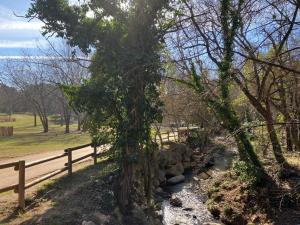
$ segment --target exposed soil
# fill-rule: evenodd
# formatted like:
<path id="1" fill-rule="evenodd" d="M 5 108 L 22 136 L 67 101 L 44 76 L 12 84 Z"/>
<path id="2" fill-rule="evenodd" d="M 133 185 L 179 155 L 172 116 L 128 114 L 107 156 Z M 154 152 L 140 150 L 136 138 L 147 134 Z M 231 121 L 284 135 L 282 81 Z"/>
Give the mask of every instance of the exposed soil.
<path id="1" fill-rule="evenodd" d="M 211 172 L 212 176 L 208 179 L 200 180 L 201 183 L 199 191 L 201 195 L 204 191 L 208 193 L 208 200 L 206 203 L 210 211 L 216 218 L 221 220 L 226 225 L 242 225 L 246 224 L 265 225 L 300 225 L 300 215 L 299 200 L 300 188 L 299 177 L 291 177 L 284 181 L 276 181 L 275 177 L 269 178 L 268 181 L 260 186 L 253 187 L 240 179 L 232 170 L 226 170 L 229 168 L 224 168 L 220 170 L 216 169 L 217 164 L 222 165 L 222 161 L 226 162 L 226 157 L 228 160 L 228 152 L 230 155 L 230 151 L 226 150 L 226 151 L 218 153 L 220 157 L 214 156 L 215 165 Z M 274 165 L 268 173 L 274 175 Z"/>
<path id="2" fill-rule="evenodd" d="M 96 220 L 107 221 L 107 224 L 119 224 L 110 222 L 114 220 L 110 215 L 115 207 L 115 202 L 113 194 L 111 190 L 112 175 L 115 168 L 115 164 L 108 162 L 103 162 L 95 166 L 90 166 L 79 171 L 73 174 L 72 177 L 65 176 L 56 180 L 55 182 L 49 183 L 34 194 L 26 203 L 27 207 L 25 212 L 21 212 L 16 209 L 12 211 L 7 209 L 1 212 L 0 219 L 0 224 L 15 225 L 15 224 L 30 225 L 75 225 L 80 224 L 85 220 L 89 221 L 93 219 L 96 223 L 98 221 Z"/>

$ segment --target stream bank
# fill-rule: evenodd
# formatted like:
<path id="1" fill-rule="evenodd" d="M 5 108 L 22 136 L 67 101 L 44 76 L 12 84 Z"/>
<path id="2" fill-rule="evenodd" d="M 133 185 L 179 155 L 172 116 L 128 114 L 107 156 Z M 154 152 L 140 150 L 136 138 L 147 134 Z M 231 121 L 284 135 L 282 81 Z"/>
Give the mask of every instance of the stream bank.
<path id="1" fill-rule="evenodd" d="M 234 150 L 228 150 L 219 146 L 211 146 L 200 151 L 199 149 L 194 151 L 193 158 L 195 162 L 195 168 L 188 170 L 184 173 L 185 181 L 174 185 L 167 185 L 163 187 L 164 195 L 170 197 L 164 199 L 161 204 L 161 210 L 159 213 L 161 214 L 164 225 L 221 225 L 222 223 L 214 218 L 212 214 L 209 211 L 205 203 L 207 200 L 207 188 L 213 181 L 215 176 L 217 176 L 221 173 L 229 168 L 233 159 L 236 154 Z"/>

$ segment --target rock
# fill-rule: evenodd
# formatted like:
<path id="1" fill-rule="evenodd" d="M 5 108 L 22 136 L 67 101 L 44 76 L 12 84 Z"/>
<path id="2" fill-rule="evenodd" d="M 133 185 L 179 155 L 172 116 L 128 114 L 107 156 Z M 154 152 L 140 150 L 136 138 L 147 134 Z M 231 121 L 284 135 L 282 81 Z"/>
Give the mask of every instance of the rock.
<path id="1" fill-rule="evenodd" d="M 200 163 L 203 159 L 203 156 L 202 155 L 198 155 L 194 154 L 192 157 L 193 160 L 196 161 L 200 161 Z"/>
<path id="2" fill-rule="evenodd" d="M 193 208 L 185 208 L 182 210 L 187 211 L 193 211 Z"/>
<path id="3" fill-rule="evenodd" d="M 191 162 L 184 161 L 182 164 L 184 168 L 184 170 L 190 169 L 191 167 Z"/>
<path id="4" fill-rule="evenodd" d="M 176 151 L 172 151 L 170 154 L 170 158 L 169 165 L 175 165 L 182 162 L 182 155 L 181 153 Z"/>
<path id="5" fill-rule="evenodd" d="M 183 157 L 183 161 L 186 162 L 190 162 L 191 160 L 191 156 L 187 154 L 184 154 Z"/>
<path id="6" fill-rule="evenodd" d="M 199 178 L 197 177 L 193 177 L 193 180 L 198 181 L 199 181 Z"/>
<path id="7" fill-rule="evenodd" d="M 160 184 L 159 180 L 156 178 L 154 178 L 152 183 L 153 183 L 154 188 L 155 187 L 158 187 Z"/>
<path id="8" fill-rule="evenodd" d="M 119 222 L 123 220 L 123 216 L 119 208 L 120 207 L 116 207 L 113 212 L 114 217 L 119 221 Z"/>
<path id="9" fill-rule="evenodd" d="M 155 191 L 156 193 L 160 193 L 164 191 L 163 190 L 161 187 L 158 187 Z"/>
<path id="10" fill-rule="evenodd" d="M 207 173 L 211 178 L 213 174 L 213 173 L 210 169 L 209 171 L 206 171 L 206 175 Z"/>
<path id="11" fill-rule="evenodd" d="M 258 215 L 254 215 L 251 217 L 251 221 L 254 223 L 259 223 L 260 221 L 260 217 Z"/>
<path id="12" fill-rule="evenodd" d="M 191 168 L 193 168 L 197 166 L 197 162 L 191 162 Z"/>
<path id="13" fill-rule="evenodd" d="M 160 184 L 163 183 L 167 182 L 166 181 L 166 174 L 164 170 L 159 170 L 158 173 L 158 180 Z"/>
<path id="14" fill-rule="evenodd" d="M 208 222 L 204 223 L 202 224 L 204 225 L 222 225 L 220 223 Z"/>
<path id="15" fill-rule="evenodd" d="M 214 163 L 214 158 L 213 158 L 209 160 L 205 165 L 206 168 L 210 168 L 210 167 L 214 166 L 215 162 Z"/>
<path id="16" fill-rule="evenodd" d="M 180 175 L 173 177 L 167 180 L 167 183 L 172 185 L 180 183 L 184 181 L 185 180 L 185 176 L 183 175 Z"/>
<path id="17" fill-rule="evenodd" d="M 94 222 L 90 221 L 84 221 L 83 220 L 82 225 L 96 225 Z"/>
<path id="18" fill-rule="evenodd" d="M 105 215 L 105 214 L 99 212 L 95 212 L 93 215 L 93 219 L 97 224 L 98 225 L 104 225 L 110 222 L 111 221 L 111 217 L 109 215 Z"/>
<path id="19" fill-rule="evenodd" d="M 210 177 L 207 173 L 203 172 L 199 174 L 200 179 L 204 179 L 205 180 L 209 178 Z"/>
<path id="20" fill-rule="evenodd" d="M 177 163 L 177 164 L 173 166 L 166 170 L 166 175 L 171 176 L 176 176 L 180 175 L 184 172 L 184 168 L 182 164 L 183 163 Z"/>
<path id="21" fill-rule="evenodd" d="M 175 207 L 182 207 L 182 201 L 178 198 L 171 198 L 170 200 L 170 204 Z"/>
<path id="22" fill-rule="evenodd" d="M 163 189 L 159 187 L 160 188 L 157 188 L 155 192 L 156 192 L 157 195 L 165 199 L 165 198 L 169 198 L 172 196 L 170 194 L 164 191 L 163 190 Z"/>

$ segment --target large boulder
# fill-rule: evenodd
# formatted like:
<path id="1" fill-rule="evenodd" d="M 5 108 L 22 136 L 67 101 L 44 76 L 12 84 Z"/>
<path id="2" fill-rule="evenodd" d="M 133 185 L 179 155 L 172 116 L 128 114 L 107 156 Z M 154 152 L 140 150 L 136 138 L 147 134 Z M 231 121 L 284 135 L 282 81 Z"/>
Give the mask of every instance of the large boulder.
<path id="1" fill-rule="evenodd" d="M 165 168 L 166 166 L 175 165 L 180 162 L 186 161 L 190 161 L 194 151 L 184 144 L 180 143 L 170 142 L 166 145 L 164 145 L 163 149 L 159 152 L 158 156 L 159 160 L 159 167 L 161 168 Z"/>
<path id="2" fill-rule="evenodd" d="M 185 170 L 187 170 L 192 168 L 195 167 L 195 163 L 193 162 L 185 162 L 187 161 L 183 162 L 184 171 Z"/>
<path id="3" fill-rule="evenodd" d="M 184 180 L 184 176 L 179 176 L 183 174 L 186 169 L 189 169 L 195 166 L 195 164 L 192 160 L 193 150 L 186 145 L 181 143 L 169 142 L 165 144 L 161 150 L 157 152 L 157 159 L 158 165 L 156 165 L 156 170 L 155 185 L 157 188 L 157 184 L 166 184 L 166 177 L 176 177 L 170 181 L 172 184 L 181 182 Z"/>
<path id="4" fill-rule="evenodd" d="M 174 185 L 179 183 L 184 182 L 185 178 L 185 176 L 183 175 L 180 175 L 173 177 L 167 180 L 167 184 Z"/>
<path id="5" fill-rule="evenodd" d="M 184 168 L 181 162 L 177 163 L 177 164 L 172 166 L 166 170 L 166 175 L 169 176 L 176 176 L 180 175 L 184 172 Z"/>

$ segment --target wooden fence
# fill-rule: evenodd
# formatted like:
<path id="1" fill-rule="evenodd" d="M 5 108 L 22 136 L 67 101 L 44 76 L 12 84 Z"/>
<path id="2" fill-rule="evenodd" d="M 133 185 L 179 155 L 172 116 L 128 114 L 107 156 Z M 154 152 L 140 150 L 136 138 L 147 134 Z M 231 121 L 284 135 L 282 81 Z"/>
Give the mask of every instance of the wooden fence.
<path id="1" fill-rule="evenodd" d="M 12 190 L 18 194 L 18 204 L 19 208 L 24 209 L 25 207 L 25 190 L 39 183 L 55 176 L 68 170 L 68 175 L 72 175 L 72 165 L 83 160 L 87 158 L 92 157 L 95 165 L 97 162 L 97 157 L 99 157 L 102 152 L 97 153 L 97 147 L 93 147 L 93 152 L 75 159 L 72 158 L 72 152 L 88 147 L 93 146 L 90 144 L 83 145 L 71 148 L 65 149 L 62 154 L 56 155 L 50 157 L 27 163 L 23 160 L 8 163 L 4 164 L 0 164 L 0 169 L 12 168 L 16 171 L 18 171 L 18 183 L 13 185 L 7 186 L 9 187 L 0 188 L 0 193 L 6 192 Z M 26 173 L 26 168 L 34 167 L 34 166 L 49 162 L 64 157 L 68 158 L 66 163 L 65 163 L 63 168 L 57 170 L 49 173 L 34 180 L 30 182 L 26 183 L 25 177 Z M 170 141 L 180 141 L 182 137 L 186 137 L 188 131 L 184 130 L 179 130 L 174 132 L 170 131 L 160 132 L 160 135 L 156 134 L 155 138 L 156 143 L 161 140 L 157 137 L 160 136 L 163 142 Z"/>
<path id="2" fill-rule="evenodd" d="M 24 210 L 25 206 L 25 190 L 37 184 L 61 173 L 68 170 L 68 175 L 72 175 L 72 165 L 85 159 L 89 157 L 93 158 L 95 165 L 97 162 L 97 158 L 101 153 L 97 153 L 97 147 L 93 147 L 93 152 L 76 159 L 72 160 L 72 153 L 75 151 L 91 146 L 91 144 L 87 144 L 71 148 L 65 149 L 63 153 L 58 155 L 53 156 L 35 161 L 27 163 L 23 160 L 8 163 L 4 164 L 0 164 L 0 169 L 12 168 L 16 171 L 18 171 L 18 184 L 11 185 L 7 187 L 0 188 L 0 193 L 6 192 L 12 190 L 18 194 L 18 207 Z M 55 171 L 51 172 L 32 181 L 26 184 L 25 176 L 26 172 L 26 168 L 32 167 L 38 165 L 58 159 L 63 157 L 67 157 L 67 163 L 65 163 L 64 167 Z"/>
<path id="3" fill-rule="evenodd" d="M 162 144 L 165 142 L 173 141 L 178 142 L 185 140 L 191 131 L 195 131 L 200 129 L 197 127 L 189 129 L 179 129 L 176 131 L 161 131 L 158 133 L 156 133 L 154 140 L 156 142 L 162 142 Z"/>
<path id="4" fill-rule="evenodd" d="M 13 127 L 0 127 L 0 136 L 13 136 Z"/>
<path id="5" fill-rule="evenodd" d="M 15 122 L 16 120 L 16 119 L 10 116 L 0 116 L 0 122 Z"/>
<path id="6" fill-rule="evenodd" d="M 179 139 L 178 132 L 167 131 L 164 131 L 160 132 L 161 133 L 155 135 L 154 141 L 157 142 L 162 142 L 163 145 L 164 142 L 175 141 L 179 141 Z"/>

